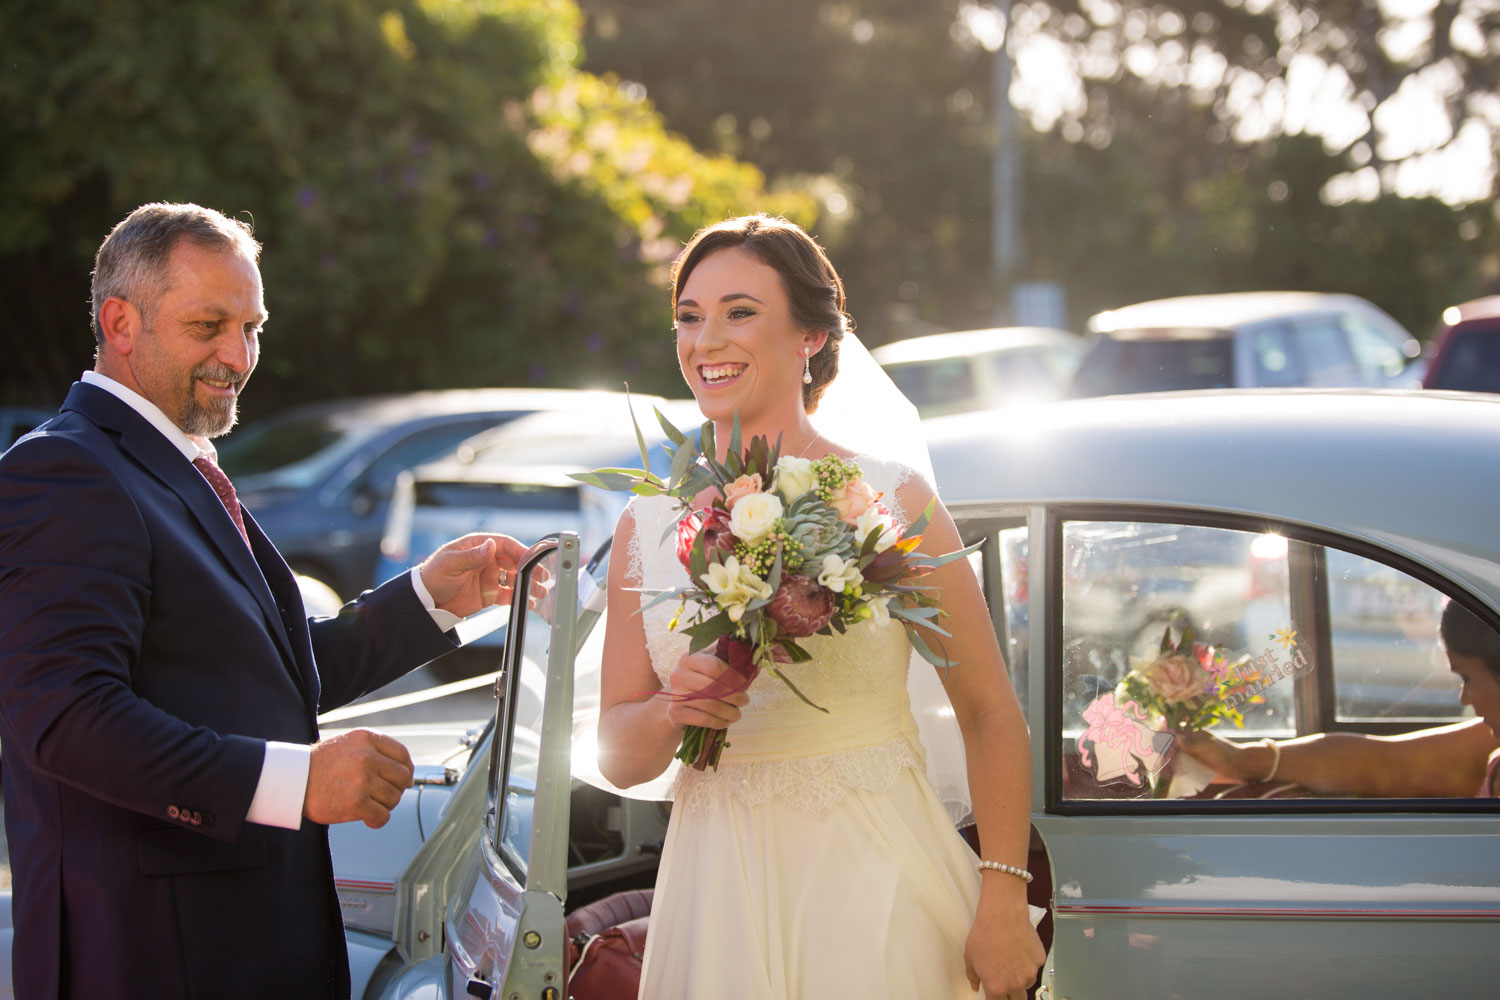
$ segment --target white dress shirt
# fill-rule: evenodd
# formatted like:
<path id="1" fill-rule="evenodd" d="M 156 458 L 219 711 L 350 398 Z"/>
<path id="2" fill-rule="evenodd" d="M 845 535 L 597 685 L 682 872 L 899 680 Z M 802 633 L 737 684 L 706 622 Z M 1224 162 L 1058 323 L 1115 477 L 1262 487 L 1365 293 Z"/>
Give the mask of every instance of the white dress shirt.
<path id="1" fill-rule="evenodd" d="M 246 817 L 249 822 L 297 830 L 301 824 L 310 763 L 310 747 L 306 745 L 266 741 L 266 750 L 260 777 Z M 187 435 L 152 402 L 119 382 L 97 372 L 87 371 L 80 376 L 82 381 L 112 394 L 128 405 L 159 431 L 191 462 L 204 455 L 217 464 L 217 452 L 208 440 Z M 455 615 L 438 608 L 415 567 L 410 574 L 414 590 L 436 625 L 445 632 L 461 620 Z"/>

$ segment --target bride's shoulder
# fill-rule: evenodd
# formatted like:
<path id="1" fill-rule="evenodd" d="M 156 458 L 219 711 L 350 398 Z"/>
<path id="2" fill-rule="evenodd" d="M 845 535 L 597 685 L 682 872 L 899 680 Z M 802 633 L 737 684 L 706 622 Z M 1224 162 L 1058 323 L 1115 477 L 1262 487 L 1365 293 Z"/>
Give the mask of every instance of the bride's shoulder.
<path id="1" fill-rule="evenodd" d="M 851 459 L 858 465 L 865 480 L 883 491 L 904 490 L 910 486 L 932 492 L 932 485 L 921 471 L 900 461 L 873 454 L 857 454 Z"/>
<path id="2" fill-rule="evenodd" d="M 860 468 L 863 479 L 882 496 L 882 501 L 892 512 L 902 525 L 910 524 L 935 496 L 935 489 L 923 472 L 898 460 L 876 455 L 860 454 L 852 459 Z"/>

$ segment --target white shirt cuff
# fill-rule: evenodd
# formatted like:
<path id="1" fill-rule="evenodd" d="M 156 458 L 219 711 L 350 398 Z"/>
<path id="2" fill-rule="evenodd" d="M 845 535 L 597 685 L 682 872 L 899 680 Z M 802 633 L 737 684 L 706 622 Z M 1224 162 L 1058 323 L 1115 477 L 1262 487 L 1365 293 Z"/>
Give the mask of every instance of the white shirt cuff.
<path id="1" fill-rule="evenodd" d="M 449 612 L 437 608 L 434 600 L 421 578 L 419 568 L 411 569 L 411 579 L 414 591 L 436 626 L 442 631 L 447 631 L 451 629 L 461 621 L 459 617 Z"/>
<path id="2" fill-rule="evenodd" d="M 265 754 L 261 775 L 246 817 L 248 822 L 294 830 L 301 827 L 310 763 L 310 746 L 269 741 L 265 745 Z"/>

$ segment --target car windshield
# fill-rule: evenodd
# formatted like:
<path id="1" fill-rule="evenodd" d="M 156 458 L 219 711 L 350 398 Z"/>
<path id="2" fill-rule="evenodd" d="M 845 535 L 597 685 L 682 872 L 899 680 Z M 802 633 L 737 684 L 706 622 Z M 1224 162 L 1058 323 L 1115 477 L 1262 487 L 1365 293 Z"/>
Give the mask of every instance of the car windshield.
<path id="1" fill-rule="evenodd" d="M 1069 394 L 1074 398 L 1114 394 L 1232 387 L 1232 340 L 1226 336 L 1209 338 L 1129 338 L 1102 337 L 1096 341 L 1082 362 Z"/>
<path id="2" fill-rule="evenodd" d="M 1442 356 L 1439 366 L 1428 381 L 1428 388 L 1439 389 L 1500 393 L 1500 320 L 1491 325 L 1467 328 L 1454 334 Z"/>
<path id="3" fill-rule="evenodd" d="M 262 488 L 305 489 L 315 484 L 378 433 L 379 426 L 356 423 L 345 413 L 324 413 L 308 416 L 259 422 L 230 435 L 219 447 L 219 462 L 231 478 L 263 477 L 257 485 Z"/>

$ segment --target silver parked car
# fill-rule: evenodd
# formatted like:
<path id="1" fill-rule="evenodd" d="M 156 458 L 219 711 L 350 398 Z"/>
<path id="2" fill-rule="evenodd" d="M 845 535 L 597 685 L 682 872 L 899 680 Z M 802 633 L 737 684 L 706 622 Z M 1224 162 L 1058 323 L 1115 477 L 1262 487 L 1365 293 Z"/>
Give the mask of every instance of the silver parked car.
<path id="1" fill-rule="evenodd" d="M 1075 373 L 1085 349 L 1084 339 L 1069 331 L 1046 327 L 1006 327 L 925 335 L 895 342 L 873 349 L 872 355 L 924 418 L 1012 405 L 1050 401 L 1060 397 Z"/>
<path id="2" fill-rule="evenodd" d="M 1059 998 L 1261 1000 L 1269 996 L 1390 998 L 1494 995 L 1491 947 L 1500 926 L 1500 801 L 1485 799 L 1326 798 L 1284 783 L 1178 782 L 1171 736 L 1125 703 L 1103 713 L 1133 663 L 1129 631 L 1111 622 L 1093 587 L 1117 588 L 1121 570 L 1149 574 L 1153 590 L 1170 591 L 1175 566 L 1189 588 L 1219 574 L 1234 581 L 1216 605 L 1226 622 L 1212 638 L 1247 683 L 1243 735 L 1394 734 L 1454 720 L 1434 707 L 1459 696 L 1433 639 L 1437 607 L 1458 600 L 1491 627 L 1500 626 L 1500 540 L 1491 503 L 1500 463 L 1500 400 L 1402 392 L 1264 391 L 1172 394 L 1063 403 L 1038 414 L 1023 435 L 1002 433 L 992 415 L 976 414 L 931 422 L 938 485 L 967 541 L 984 543 L 975 558 L 1001 639 L 1018 626 L 1029 633 L 1025 644 L 1005 643 L 1031 730 L 1034 892 L 1053 909 L 1042 929 L 1051 949 L 1039 997 Z M 526 579 L 553 597 L 512 611 L 495 723 L 455 782 L 450 800 L 394 883 L 388 933 L 361 932 L 363 945 L 387 949 L 368 982 L 370 998 L 566 997 L 564 913 L 579 900 L 565 866 L 572 831 L 600 819 L 577 780 L 591 765 L 587 733 L 575 733 L 578 698 L 597 697 L 601 566 L 580 576 L 577 537 L 565 535 L 532 550 Z M 602 814 L 620 836 L 599 872 L 629 862 L 637 802 L 614 800 Z M 1204 571 L 1227 563 L 1226 552 L 1243 554 L 1243 575 Z"/>
<path id="3" fill-rule="evenodd" d="M 1417 388 L 1425 371 L 1418 341 L 1396 320 L 1366 300 L 1353 295 L 1306 292 L 1249 292 L 1188 296 L 1145 302 L 1099 313 L 1088 322 L 1092 339 L 1067 394 L 1075 397 L 1177 390 L 1246 387 L 1330 387 L 1347 386 Z"/>

